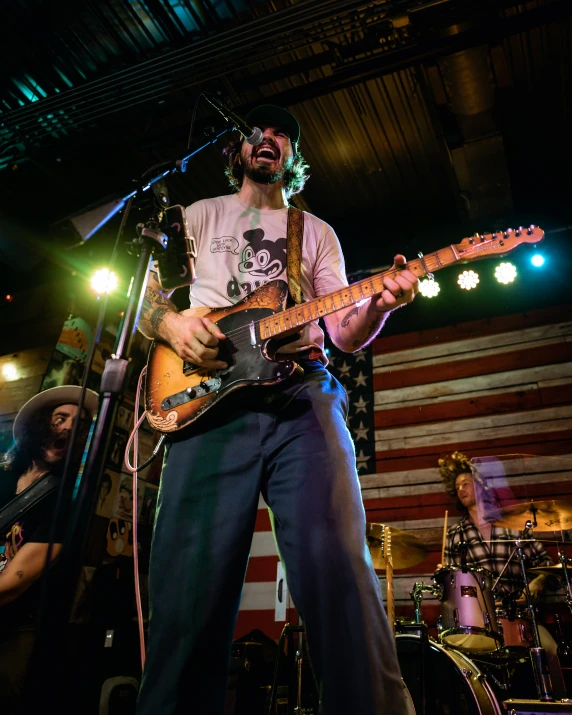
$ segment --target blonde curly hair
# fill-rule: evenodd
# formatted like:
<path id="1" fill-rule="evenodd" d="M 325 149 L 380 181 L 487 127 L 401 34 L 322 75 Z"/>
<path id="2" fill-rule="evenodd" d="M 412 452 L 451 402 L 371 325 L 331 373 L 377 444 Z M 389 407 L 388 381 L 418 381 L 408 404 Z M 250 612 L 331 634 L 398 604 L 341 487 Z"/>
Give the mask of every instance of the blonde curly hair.
<path id="1" fill-rule="evenodd" d="M 473 469 L 470 461 L 468 457 L 459 451 L 454 451 L 453 453 L 438 460 L 439 472 L 447 494 L 453 497 L 457 497 L 455 481 L 458 476 L 466 473 L 473 474 Z"/>

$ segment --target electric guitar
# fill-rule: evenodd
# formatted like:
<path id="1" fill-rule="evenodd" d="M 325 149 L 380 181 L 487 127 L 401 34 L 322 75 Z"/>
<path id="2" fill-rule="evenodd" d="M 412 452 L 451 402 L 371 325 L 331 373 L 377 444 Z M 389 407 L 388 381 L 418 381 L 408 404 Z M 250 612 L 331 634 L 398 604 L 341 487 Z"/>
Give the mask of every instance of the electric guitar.
<path id="1" fill-rule="evenodd" d="M 299 329 L 317 319 L 380 294 L 384 288 L 384 278 L 395 278 L 398 271 L 391 269 L 367 278 L 335 292 L 285 309 L 288 287 L 284 281 L 276 280 L 262 285 L 237 304 L 224 308 L 183 310 L 183 315 L 209 317 L 227 337 L 219 343 L 219 358 L 229 365 L 224 369 L 205 369 L 183 360 L 166 344 L 154 341 L 149 352 L 145 392 L 145 406 L 147 418 L 151 426 L 160 432 L 168 433 L 184 428 L 197 420 L 210 408 L 240 387 L 276 384 L 291 376 L 298 367 L 294 361 L 281 359 L 276 350 L 282 345 L 291 341 Z M 538 243 L 545 235 L 539 227 L 531 226 L 492 234 L 477 234 L 433 253 L 408 262 L 406 267 L 418 277 L 432 276 L 433 272 L 458 262 L 468 262 L 493 256 L 502 257 L 523 243 Z"/>

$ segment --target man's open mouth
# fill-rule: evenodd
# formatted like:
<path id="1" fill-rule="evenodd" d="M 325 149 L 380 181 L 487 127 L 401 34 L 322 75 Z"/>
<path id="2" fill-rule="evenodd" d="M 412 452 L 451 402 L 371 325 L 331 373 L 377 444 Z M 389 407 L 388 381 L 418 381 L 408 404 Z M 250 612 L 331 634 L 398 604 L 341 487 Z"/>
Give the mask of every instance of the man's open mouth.
<path id="1" fill-rule="evenodd" d="M 256 159 L 263 159 L 273 161 L 277 159 L 279 155 L 277 151 L 271 147 L 267 146 L 262 146 L 264 147 L 259 148 L 256 154 Z"/>
<path id="2" fill-rule="evenodd" d="M 59 451 L 64 450 L 67 446 L 68 441 L 67 437 L 63 437 L 57 439 L 53 441 L 52 446 L 52 448 Z"/>

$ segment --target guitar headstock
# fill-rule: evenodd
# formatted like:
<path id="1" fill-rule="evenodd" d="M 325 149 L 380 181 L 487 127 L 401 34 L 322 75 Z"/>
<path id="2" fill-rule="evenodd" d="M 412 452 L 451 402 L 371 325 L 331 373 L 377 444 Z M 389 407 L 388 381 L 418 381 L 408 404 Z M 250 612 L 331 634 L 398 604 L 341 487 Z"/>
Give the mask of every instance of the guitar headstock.
<path id="1" fill-rule="evenodd" d="M 384 525 L 382 541 L 382 550 L 386 565 L 386 568 L 392 568 L 393 566 L 392 552 L 391 537 L 391 531 L 390 526 Z"/>
<path id="2" fill-rule="evenodd" d="M 520 227 L 516 229 L 509 228 L 504 231 L 494 233 L 480 234 L 465 238 L 458 244 L 453 245 L 459 260 L 466 261 L 476 260 L 495 255 L 502 257 L 524 243 L 534 244 L 540 242 L 544 237 L 544 231 L 537 226 L 532 225 L 528 227 Z"/>

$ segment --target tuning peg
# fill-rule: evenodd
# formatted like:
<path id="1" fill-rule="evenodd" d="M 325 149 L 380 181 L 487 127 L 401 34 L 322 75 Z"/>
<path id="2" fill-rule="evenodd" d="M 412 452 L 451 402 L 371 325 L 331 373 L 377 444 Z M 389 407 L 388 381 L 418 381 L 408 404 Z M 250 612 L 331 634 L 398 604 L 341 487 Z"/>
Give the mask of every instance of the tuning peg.
<path id="1" fill-rule="evenodd" d="M 519 227 L 519 228 L 515 230 L 515 236 L 520 236 L 522 232 L 522 226 Z"/>
<path id="2" fill-rule="evenodd" d="M 536 226 L 532 224 L 532 225 L 529 226 L 527 230 L 527 235 L 532 235 Z"/>

